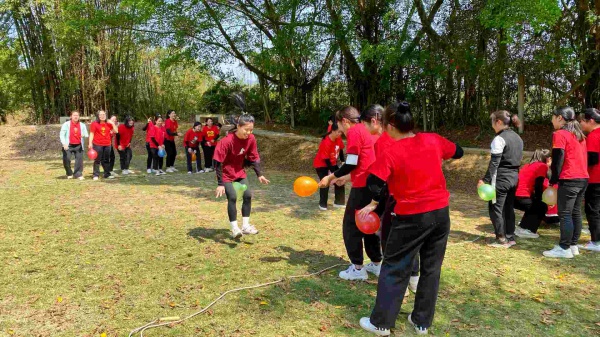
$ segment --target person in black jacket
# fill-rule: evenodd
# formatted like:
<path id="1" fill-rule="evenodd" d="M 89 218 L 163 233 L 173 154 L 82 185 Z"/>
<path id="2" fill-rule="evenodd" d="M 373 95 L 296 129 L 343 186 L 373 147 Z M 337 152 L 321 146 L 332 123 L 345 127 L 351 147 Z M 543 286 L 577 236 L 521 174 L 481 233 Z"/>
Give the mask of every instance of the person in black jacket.
<path id="1" fill-rule="evenodd" d="M 507 111 L 501 110 L 490 114 L 492 125 L 496 135 L 491 144 L 491 159 L 485 177 L 478 182 L 478 187 L 484 184 L 490 184 L 495 187 L 496 193 L 495 199 L 489 201 L 489 215 L 495 229 L 496 241 L 490 246 L 508 248 L 516 244 L 514 235 L 515 231 L 515 215 L 514 208 L 515 196 L 518 180 L 518 175 L 523 153 L 523 142 L 519 135 L 512 130 L 511 126 L 517 127 L 521 124 L 517 116 L 511 114 Z"/>

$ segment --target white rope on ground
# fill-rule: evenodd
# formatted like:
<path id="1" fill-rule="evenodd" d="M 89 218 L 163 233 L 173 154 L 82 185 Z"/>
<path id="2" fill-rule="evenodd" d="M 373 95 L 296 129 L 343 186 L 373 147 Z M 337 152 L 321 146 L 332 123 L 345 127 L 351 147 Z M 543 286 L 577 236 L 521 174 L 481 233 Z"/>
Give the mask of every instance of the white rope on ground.
<path id="1" fill-rule="evenodd" d="M 282 283 L 286 280 L 290 280 L 300 278 L 305 278 L 318 275 L 335 268 L 348 265 L 346 263 L 340 263 L 310 274 L 297 275 L 285 277 L 275 281 L 244 287 L 237 288 L 229 290 L 223 293 L 213 301 L 206 307 L 183 318 L 177 317 L 165 317 L 157 319 L 143 326 L 136 328 L 130 332 L 129 337 L 131 337 L 139 333 L 140 337 L 143 337 L 144 331 L 168 325 L 174 325 L 179 324 L 196 316 L 205 312 L 228 294 L 245 290 L 260 288 Z"/>

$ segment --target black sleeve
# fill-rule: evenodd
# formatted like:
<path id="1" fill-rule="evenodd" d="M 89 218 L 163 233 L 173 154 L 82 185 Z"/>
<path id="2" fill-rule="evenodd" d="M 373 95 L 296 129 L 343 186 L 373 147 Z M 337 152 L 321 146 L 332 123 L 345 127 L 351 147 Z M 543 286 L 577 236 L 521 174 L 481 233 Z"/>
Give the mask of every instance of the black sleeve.
<path id="1" fill-rule="evenodd" d="M 222 176 L 222 163 L 213 159 L 213 167 L 215 171 L 217 179 L 218 185 L 219 186 L 225 186 L 223 185 Z"/>
<path id="2" fill-rule="evenodd" d="M 176 136 L 176 134 L 174 134 L 171 130 L 167 128 L 166 131 L 166 133 L 170 136 Z"/>
<path id="3" fill-rule="evenodd" d="M 329 171 L 332 172 L 334 172 L 338 170 L 338 166 L 334 163 L 332 164 L 330 159 L 326 159 L 325 162 Z"/>
<path id="4" fill-rule="evenodd" d="M 149 125 L 149 123 L 147 123 L 142 129 L 142 131 L 146 131 L 148 129 Z"/>
<path id="5" fill-rule="evenodd" d="M 344 163 L 339 169 L 334 172 L 334 176 L 337 178 L 339 178 L 351 173 L 357 166 L 358 165 L 351 165 L 347 163 Z"/>
<path id="6" fill-rule="evenodd" d="M 341 162 L 345 162 L 345 158 L 344 151 L 342 150 L 340 150 L 339 155 L 339 159 Z"/>
<path id="7" fill-rule="evenodd" d="M 543 188 L 545 177 L 538 177 L 535 179 L 534 188 L 534 199 L 539 200 L 543 199 L 542 198 L 542 195 L 544 188 Z"/>
<path id="8" fill-rule="evenodd" d="M 254 171 L 258 178 L 262 176 L 260 164 L 260 161 L 252 161 L 254 162 L 249 162 L 251 167 L 252 167 Z"/>
<path id="9" fill-rule="evenodd" d="M 218 140 L 220 136 L 220 131 L 219 134 L 218 132 L 213 140 L 213 142 Z"/>
<path id="10" fill-rule="evenodd" d="M 597 152 L 588 152 L 588 167 L 591 166 L 597 165 L 599 162 L 599 153 Z"/>
<path id="11" fill-rule="evenodd" d="M 157 146 L 159 146 L 159 144 L 154 137 L 151 137 L 151 141 Z"/>
<path id="12" fill-rule="evenodd" d="M 455 153 L 452 157 L 452 159 L 458 159 L 462 158 L 464 154 L 464 149 L 463 151 L 462 147 L 457 144 L 455 144 L 456 148 Z"/>
<path id="13" fill-rule="evenodd" d="M 484 183 L 489 184 L 492 182 L 492 177 L 497 174 L 496 173 L 500 163 L 502 156 L 502 154 L 492 154 L 491 157 L 487 172 L 483 180 Z"/>
<path id="14" fill-rule="evenodd" d="M 380 196 L 380 201 L 375 210 L 374 211 L 380 218 L 382 217 L 385 210 L 386 204 L 389 197 L 389 193 L 388 186 L 386 183 L 385 185 L 381 191 Z"/>
<path id="15" fill-rule="evenodd" d="M 116 144 L 115 144 L 118 148 L 120 141 L 120 135 L 118 132 L 116 135 Z"/>
<path id="16" fill-rule="evenodd" d="M 367 186 L 371 192 L 373 196 L 373 200 L 377 201 L 375 202 L 380 202 L 382 194 L 382 192 L 385 186 L 385 181 L 384 181 L 378 177 L 372 174 L 370 174 L 367 179 Z"/>
<path id="17" fill-rule="evenodd" d="M 560 175 L 562 171 L 563 166 L 564 162 L 564 149 L 554 148 L 552 151 L 552 156 L 551 173 L 550 184 L 554 185 L 554 184 L 558 183 Z"/>

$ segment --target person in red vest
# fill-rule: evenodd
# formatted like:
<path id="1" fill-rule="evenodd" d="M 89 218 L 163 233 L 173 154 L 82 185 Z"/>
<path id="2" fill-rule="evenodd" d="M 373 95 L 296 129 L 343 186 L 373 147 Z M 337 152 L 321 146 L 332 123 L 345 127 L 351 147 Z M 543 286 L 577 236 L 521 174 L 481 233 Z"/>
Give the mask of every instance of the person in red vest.
<path id="1" fill-rule="evenodd" d="M 175 161 L 177 154 L 175 139 L 176 136 L 182 136 L 182 134 L 178 132 L 178 125 L 177 118 L 176 114 L 174 110 L 168 110 L 165 123 L 165 150 L 167 154 L 166 165 L 166 172 L 176 172 L 178 171 L 174 166 Z"/>
<path id="2" fill-rule="evenodd" d="M 202 126 L 200 122 L 195 122 L 192 128 L 185 133 L 183 141 L 183 144 L 186 151 L 187 166 L 188 174 L 193 174 L 192 161 L 192 157 L 194 153 L 196 156 L 196 173 L 203 173 L 205 172 L 202 168 L 201 156 L 199 146 L 202 140 L 202 135 L 201 128 Z"/>
<path id="3" fill-rule="evenodd" d="M 206 125 L 202 129 L 203 140 L 202 145 L 205 161 L 205 172 L 213 171 L 212 165 L 215 148 L 219 135 L 220 130 L 218 126 L 214 124 L 213 118 L 206 118 Z"/>
<path id="4" fill-rule="evenodd" d="M 123 175 L 133 174 L 134 172 L 129 169 L 132 158 L 131 142 L 134 132 L 134 119 L 129 115 L 125 117 L 124 123 L 118 126 L 118 132 L 116 135 L 116 139 L 115 146 L 119 152 L 120 160 L 120 165 Z"/>
<path id="5" fill-rule="evenodd" d="M 98 180 L 100 173 L 99 166 L 102 165 L 104 172 L 104 178 L 111 179 L 115 177 L 110 175 L 110 162 L 111 140 L 111 131 L 117 134 L 118 130 L 117 127 L 109 120 L 107 120 L 107 116 L 105 111 L 101 110 L 97 112 L 97 119 L 90 125 L 90 139 L 88 149 L 94 149 L 97 153 L 97 157 L 94 162 L 93 169 L 93 180 Z"/>

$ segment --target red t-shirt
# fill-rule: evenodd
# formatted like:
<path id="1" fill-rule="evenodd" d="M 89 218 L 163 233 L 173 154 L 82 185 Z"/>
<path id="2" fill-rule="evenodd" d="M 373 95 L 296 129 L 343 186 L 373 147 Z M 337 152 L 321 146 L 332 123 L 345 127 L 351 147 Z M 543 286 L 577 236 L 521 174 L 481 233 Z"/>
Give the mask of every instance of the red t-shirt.
<path id="1" fill-rule="evenodd" d="M 397 203 L 394 209 L 395 214 L 406 215 L 423 213 L 443 208 L 449 205 L 449 193 L 446 188 L 446 183 L 442 168 L 442 161 L 453 157 L 456 151 L 456 145 L 448 140 L 434 133 L 418 133 L 413 137 L 397 140 L 398 146 L 388 147 L 382 157 L 378 159 L 370 170 L 372 174 L 387 182 L 390 193 L 394 196 Z"/>
<path id="2" fill-rule="evenodd" d="M 330 160 L 331 165 L 336 165 L 339 156 L 339 152 L 344 148 L 344 144 L 340 136 L 334 142 L 327 134 L 320 143 L 318 151 L 316 156 L 313 161 L 313 168 L 326 168 L 327 166 L 325 160 Z"/>
<path id="3" fill-rule="evenodd" d="M 69 140 L 69 144 L 78 145 L 82 144 L 81 143 L 81 122 L 76 123 L 70 122 Z"/>
<path id="4" fill-rule="evenodd" d="M 217 144 L 214 155 L 214 160 L 221 162 L 223 171 L 222 178 L 222 182 L 231 182 L 246 177 L 246 173 L 244 169 L 244 160 L 246 159 L 252 162 L 261 161 L 257 149 L 257 143 L 254 135 L 250 135 L 248 139 L 239 139 L 234 133 L 230 133 Z"/>
<path id="5" fill-rule="evenodd" d="M 171 134 L 175 135 L 177 134 L 178 126 L 178 122 L 176 121 L 174 121 L 169 118 L 165 122 L 165 131 L 166 129 L 170 130 Z M 174 141 L 174 136 L 169 136 L 168 133 L 165 133 L 165 139 L 170 141 Z"/>
<path id="6" fill-rule="evenodd" d="M 151 140 L 150 139 L 150 133 L 153 127 L 154 127 L 154 123 L 151 121 L 150 121 L 146 129 L 146 141 L 148 144 Z"/>
<path id="7" fill-rule="evenodd" d="M 587 170 L 587 156 L 586 143 L 585 139 L 580 142 L 577 139 L 571 132 L 561 129 L 553 133 L 553 149 L 564 149 L 564 161 L 561 173 L 560 174 L 559 179 L 563 180 L 576 179 L 585 179 L 589 178 Z"/>
<path id="8" fill-rule="evenodd" d="M 375 160 L 374 144 L 373 137 L 362 123 L 357 123 L 347 131 L 347 155 L 346 162 L 351 155 L 358 155 L 358 163 L 356 168 L 351 173 L 352 187 L 357 188 L 366 187 L 366 182 L 368 174 L 368 169 Z"/>
<path id="9" fill-rule="evenodd" d="M 386 149 L 393 144 L 394 144 L 395 140 L 389 136 L 388 132 L 383 132 L 379 138 L 377 140 L 374 145 L 375 154 L 376 158 L 382 158 L 382 156 Z"/>
<path id="10" fill-rule="evenodd" d="M 188 130 L 184 136 L 184 138 L 183 143 L 184 147 L 190 147 L 194 148 L 198 147 L 202 139 L 202 131 L 196 132 L 193 129 L 193 128 Z"/>
<path id="11" fill-rule="evenodd" d="M 208 144 L 206 145 L 211 146 L 215 146 L 214 140 L 219 134 L 219 128 L 215 125 L 211 126 L 213 127 L 204 126 L 202 130 L 202 132 L 204 139 Z"/>
<path id="12" fill-rule="evenodd" d="M 104 122 L 102 123 L 95 121 L 91 124 L 90 130 L 94 133 L 93 145 L 102 146 L 111 146 L 112 129 L 112 125 Z"/>
<path id="13" fill-rule="evenodd" d="M 166 134 L 165 129 L 162 127 L 155 126 L 153 125 L 150 129 L 149 133 L 150 137 L 151 138 L 153 138 L 158 142 L 158 146 L 152 141 L 152 139 L 150 139 L 150 147 L 155 149 L 159 146 L 164 144 L 164 142 Z"/>
<path id="14" fill-rule="evenodd" d="M 534 194 L 535 180 L 539 177 L 547 177 L 548 168 L 547 164 L 540 162 L 536 162 L 524 165 L 519 172 L 517 189 L 515 195 L 521 197 L 529 198 Z"/>
<path id="15" fill-rule="evenodd" d="M 587 152 L 593 152 L 600 153 L 600 128 L 598 128 L 589 133 L 586 140 Z M 600 183 L 600 163 L 592 166 L 588 166 L 588 170 L 589 178 L 588 183 L 592 183 L 596 184 Z"/>
<path id="16" fill-rule="evenodd" d="M 125 148 L 130 146 L 134 131 L 134 127 L 129 128 L 124 124 L 120 124 L 118 128 L 119 140 L 119 144 L 115 144 L 115 147 L 121 146 Z"/>

